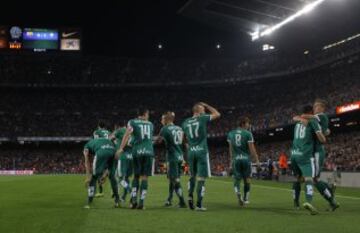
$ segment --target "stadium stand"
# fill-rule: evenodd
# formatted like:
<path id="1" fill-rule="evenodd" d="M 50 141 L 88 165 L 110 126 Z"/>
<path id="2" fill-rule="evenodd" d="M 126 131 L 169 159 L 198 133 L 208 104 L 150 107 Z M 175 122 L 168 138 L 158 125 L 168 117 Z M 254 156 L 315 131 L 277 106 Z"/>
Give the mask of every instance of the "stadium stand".
<path id="1" fill-rule="evenodd" d="M 334 115 L 336 106 L 360 100 L 360 81 L 359 40 L 355 41 L 337 48 L 288 59 L 277 54 L 240 62 L 235 59 L 214 59 L 210 60 L 190 59 L 140 59 L 101 57 L 77 55 L 37 54 L 9 54 L 0 57 L 0 87 L 3 93 L 0 102 L 0 137 L 16 138 L 22 136 L 90 136 L 99 119 L 106 120 L 110 129 L 115 122 L 125 123 L 134 116 L 136 107 L 142 105 L 151 109 L 151 118 L 155 124 L 157 133 L 160 127 L 159 122 L 161 113 L 169 109 L 176 111 L 178 124 L 190 114 L 191 107 L 195 100 L 206 101 L 218 107 L 222 113 L 222 119 L 214 123 L 209 130 L 209 137 L 223 137 L 230 129 L 234 128 L 238 117 L 244 115 L 251 116 L 253 131 L 258 132 L 274 127 L 291 124 L 292 118 L 304 104 L 308 104 L 318 97 L 325 99 L 330 105 L 329 113 Z M 1 169 L 10 168 L 15 163 L 17 167 L 32 169 L 39 173 L 74 173 L 83 172 L 78 149 L 61 152 L 52 152 L 48 150 L 24 151 L 10 150 L 1 152 Z M 341 141 L 346 147 L 335 143 L 331 145 L 327 169 L 338 165 L 344 170 L 359 170 L 359 151 L 358 144 L 351 146 L 349 139 L 355 136 L 351 135 L 337 135 L 335 142 Z M 228 156 L 225 147 L 212 148 L 212 169 L 215 175 L 227 170 Z M 264 162 L 269 155 L 276 159 L 280 151 L 289 151 L 289 142 L 281 142 L 261 145 L 260 150 L 265 153 L 261 159 Z M 35 162 L 39 160 L 46 161 L 40 165 Z M 17 95 L 20 90 L 23 95 Z"/>

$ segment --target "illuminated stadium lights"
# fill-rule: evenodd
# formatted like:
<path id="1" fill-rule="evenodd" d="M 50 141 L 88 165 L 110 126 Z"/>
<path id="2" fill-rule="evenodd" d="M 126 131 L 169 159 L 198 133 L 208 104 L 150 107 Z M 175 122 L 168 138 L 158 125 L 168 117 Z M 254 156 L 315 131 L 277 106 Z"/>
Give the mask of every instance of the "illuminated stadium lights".
<path id="1" fill-rule="evenodd" d="M 160 51 L 163 47 L 163 45 L 162 44 L 158 44 L 157 47 Z"/>
<path id="2" fill-rule="evenodd" d="M 323 50 L 324 50 L 340 45 L 344 43 L 346 43 L 359 37 L 360 37 L 360 33 L 357 34 L 342 40 L 336 42 L 325 46 L 324 45 Z"/>
<path id="3" fill-rule="evenodd" d="M 216 47 L 216 49 L 221 49 L 221 44 L 217 44 Z"/>
<path id="4" fill-rule="evenodd" d="M 273 45 L 265 44 L 262 46 L 262 51 L 274 50 L 275 48 Z"/>
<path id="5" fill-rule="evenodd" d="M 303 15 L 313 10 L 314 9 L 323 2 L 326 0 L 317 0 L 307 5 L 303 8 L 294 14 L 290 16 L 281 22 L 271 27 L 264 29 L 266 30 L 260 31 L 260 30 L 250 33 L 252 40 L 253 41 L 254 41 L 262 37 L 270 34 L 274 31 L 277 30 L 290 22 Z"/>

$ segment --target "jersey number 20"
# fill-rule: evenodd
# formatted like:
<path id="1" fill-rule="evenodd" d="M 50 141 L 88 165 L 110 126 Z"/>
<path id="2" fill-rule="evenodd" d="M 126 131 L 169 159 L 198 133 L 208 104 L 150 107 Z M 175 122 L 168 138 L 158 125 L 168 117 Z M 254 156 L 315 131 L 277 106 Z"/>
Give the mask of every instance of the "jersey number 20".
<path id="1" fill-rule="evenodd" d="M 178 145 L 182 144 L 183 138 L 183 132 L 180 130 L 173 130 L 172 133 L 174 141 L 175 146 L 176 145 Z"/>

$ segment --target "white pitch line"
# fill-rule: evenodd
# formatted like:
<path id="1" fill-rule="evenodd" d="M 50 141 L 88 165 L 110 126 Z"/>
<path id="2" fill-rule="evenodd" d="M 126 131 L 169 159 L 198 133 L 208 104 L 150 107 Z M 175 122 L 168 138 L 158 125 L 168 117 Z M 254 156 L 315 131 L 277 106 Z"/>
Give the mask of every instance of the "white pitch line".
<path id="1" fill-rule="evenodd" d="M 292 192 L 292 190 L 290 189 L 280 188 L 276 187 L 272 187 L 261 185 L 252 184 L 252 186 L 265 189 L 278 190 Z M 336 197 L 347 199 L 356 200 L 360 200 L 360 197 L 355 197 L 340 195 L 335 194 Z M 230 183 L 230 184 L 232 183 L 228 181 L 218 180 L 214 179 L 213 181 L 215 181 L 223 183 Z"/>

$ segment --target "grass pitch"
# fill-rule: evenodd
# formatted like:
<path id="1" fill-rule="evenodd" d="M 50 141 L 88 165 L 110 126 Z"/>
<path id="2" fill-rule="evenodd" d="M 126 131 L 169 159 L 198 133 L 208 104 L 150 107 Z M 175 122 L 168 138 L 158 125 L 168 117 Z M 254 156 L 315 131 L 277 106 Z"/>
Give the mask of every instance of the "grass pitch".
<path id="1" fill-rule="evenodd" d="M 279 233 L 283 232 L 300 233 L 312 232 L 321 233 L 355 233 L 360 232 L 360 189 L 338 188 L 337 193 L 341 208 L 334 212 L 326 212 L 327 203 L 323 200 L 319 194 L 315 194 L 314 205 L 321 211 L 320 215 L 312 216 L 304 210 L 297 211 L 293 210 L 292 195 L 290 191 L 290 184 L 282 184 L 274 182 L 254 181 L 251 190 L 250 206 L 238 207 L 230 178 L 213 178 L 207 181 L 204 205 L 208 208 L 208 212 L 196 212 L 185 209 L 170 208 L 162 207 L 167 196 L 167 179 L 163 176 L 150 177 L 149 190 L 145 211 L 112 208 L 113 203 L 109 184 L 105 185 L 105 198 L 95 199 L 94 208 L 89 210 L 82 208 L 86 200 L 86 191 L 84 185 L 84 176 L 76 175 L 66 175 L 50 176 L 36 175 L 38 176 L 8 177 L 0 177 L 0 233 L 98 233 L 102 232 L 107 233 L 117 232 L 126 233 L 175 233 L 179 232 L 200 233 L 222 232 L 227 233 Z M 186 187 L 186 176 L 181 184 Z"/>

